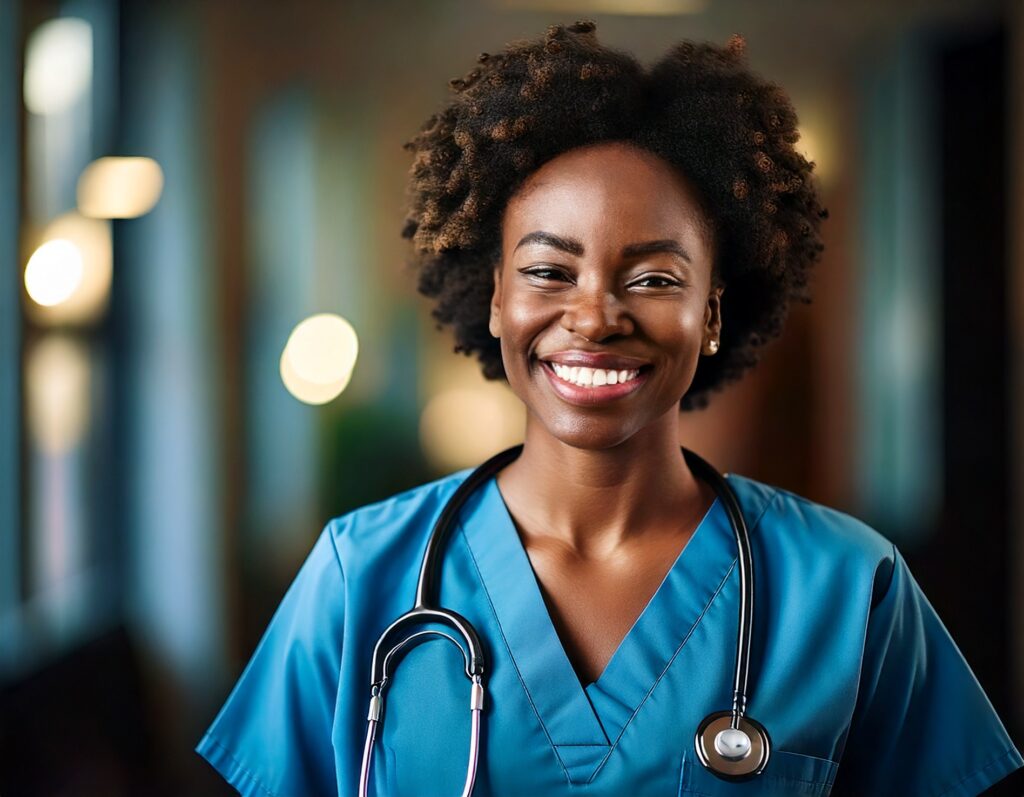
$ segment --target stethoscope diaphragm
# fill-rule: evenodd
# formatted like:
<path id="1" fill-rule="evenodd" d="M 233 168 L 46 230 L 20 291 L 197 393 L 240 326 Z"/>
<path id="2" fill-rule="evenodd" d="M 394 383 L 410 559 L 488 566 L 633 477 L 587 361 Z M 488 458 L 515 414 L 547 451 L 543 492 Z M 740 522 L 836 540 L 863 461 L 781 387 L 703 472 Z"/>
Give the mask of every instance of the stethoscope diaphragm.
<path id="1" fill-rule="evenodd" d="M 744 780 L 760 774 L 767 765 L 771 750 L 770 738 L 761 724 L 745 715 L 739 718 L 736 729 L 732 727 L 733 711 L 721 711 L 709 715 L 699 726 L 695 738 L 696 751 L 701 763 L 716 775 L 727 780 Z"/>
<path id="2" fill-rule="evenodd" d="M 470 494 L 523 452 L 523 443 L 496 454 L 475 469 L 458 487 L 438 516 L 424 552 L 413 608 L 391 623 L 382 633 L 374 648 L 370 671 L 370 700 L 358 795 L 367 796 L 373 748 L 383 713 L 384 691 L 393 676 L 401 651 L 434 633 L 446 638 L 463 650 L 465 675 L 471 682 L 471 729 L 469 761 L 462 797 L 469 797 L 474 786 L 480 750 L 480 731 L 483 703 L 485 663 L 482 640 L 466 618 L 438 605 L 440 569 L 446 543 L 456 524 L 457 516 Z M 710 714 L 699 726 L 694 743 L 701 762 L 711 773 L 726 780 L 744 780 L 763 772 L 770 754 L 770 740 L 763 726 L 746 716 L 747 686 L 752 638 L 754 590 L 754 566 L 749 534 L 740 504 L 726 478 L 693 451 L 680 447 L 685 460 L 695 475 L 711 483 L 723 504 L 735 537 L 740 598 L 732 710 Z M 424 623 L 438 623 L 448 627 L 456 636 L 437 631 L 408 631 Z M 457 642 L 460 636 L 466 647 Z"/>

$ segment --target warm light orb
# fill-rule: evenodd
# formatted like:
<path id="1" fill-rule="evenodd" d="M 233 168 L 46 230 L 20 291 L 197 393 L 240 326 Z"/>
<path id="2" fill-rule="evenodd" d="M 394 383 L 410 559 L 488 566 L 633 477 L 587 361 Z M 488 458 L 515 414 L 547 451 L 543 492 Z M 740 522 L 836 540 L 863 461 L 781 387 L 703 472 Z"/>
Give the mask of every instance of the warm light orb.
<path id="1" fill-rule="evenodd" d="M 829 182 L 833 176 L 835 161 L 833 150 L 832 137 L 827 121 L 815 115 L 812 110 L 802 114 L 802 121 L 798 128 L 799 138 L 793 147 L 809 161 L 814 163 L 814 174 L 817 180 L 821 183 Z"/>
<path id="2" fill-rule="evenodd" d="M 112 240 L 110 222 L 106 220 L 86 218 L 73 211 L 56 218 L 47 225 L 39 238 L 44 244 L 56 240 L 63 240 L 72 243 L 80 256 L 82 269 L 80 282 L 70 294 L 57 304 L 45 305 L 36 301 L 26 304 L 26 315 L 39 324 L 50 325 L 72 323 L 91 323 L 101 318 L 109 303 L 112 280 Z"/>
<path id="3" fill-rule="evenodd" d="M 68 109 L 89 90 L 92 79 L 93 55 L 92 27 L 84 19 L 61 17 L 41 24 L 29 37 L 26 45 L 23 87 L 25 105 L 31 113 L 42 115 L 58 114 Z"/>
<path id="4" fill-rule="evenodd" d="M 88 425 L 90 414 L 90 367 L 87 353 L 82 345 L 67 338 L 50 333 L 29 349 L 26 354 L 25 380 L 27 425 L 32 438 L 40 449 L 51 454 L 58 454 L 70 450 L 81 440 Z"/>
<path id="5" fill-rule="evenodd" d="M 45 306 L 54 306 L 68 300 L 78 288 L 82 281 L 84 267 L 82 255 L 74 243 L 65 239 L 54 239 L 44 242 L 31 256 L 25 268 L 24 281 L 27 293 L 37 304 Z"/>
<path id="6" fill-rule="evenodd" d="M 299 323 L 292 332 L 281 355 L 280 366 L 281 377 L 287 389 L 298 399 L 308 404 L 323 404 L 337 397 L 349 383 L 358 355 L 358 339 L 355 331 L 349 322 L 336 314 L 325 313 L 312 316 Z"/>
<path id="7" fill-rule="evenodd" d="M 454 470 L 476 465 L 499 451 L 523 440 L 524 409 L 522 403 L 505 387 L 490 382 L 472 387 L 455 387 L 441 390 L 428 401 L 421 415 L 420 426 L 421 445 L 431 462 L 441 470 Z"/>
<path id="8" fill-rule="evenodd" d="M 78 210 L 85 216 L 99 218 L 134 218 L 149 212 L 159 200 L 164 182 L 164 175 L 158 163 L 154 159 L 143 157 L 103 157 L 89 164 L 79 177 L 77 188 Z"/>
<path id="9" fill-rule="evenodd" d="M 282 381 L 289 392 L 296 398 L 305 403 L 315 405 L 325 404 L 338 396 L 346 386 L 340 382 L 321 384 L 302 379 L 296 372 L 290 357 L 283 352 L 280 361 L 280 373 Z"/>

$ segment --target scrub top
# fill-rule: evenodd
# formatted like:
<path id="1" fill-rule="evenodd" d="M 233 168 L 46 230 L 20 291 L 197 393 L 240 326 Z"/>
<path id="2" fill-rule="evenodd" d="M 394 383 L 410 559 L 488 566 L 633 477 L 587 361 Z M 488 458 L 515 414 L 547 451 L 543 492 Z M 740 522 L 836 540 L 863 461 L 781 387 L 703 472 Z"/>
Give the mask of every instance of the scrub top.
<path id="1" fill-rule="evenodd" d="M 729 708 L 736 652 L 738 599 L 737 551 L 722 499 L 716 499 L 596 682 L 582 685 L 563 649 L 521 541 L 493 475 L 463 505 L 441 568 L 440 603 L 473 623 L 486 647 L 487 673 L 476 795 L 605 797 L 611 795 L 825 795 L 953 797 L 976 795 L 1024 763 L 975 677 L 893 544 L 858 519 L 773 486 L 733 473 L 728 475 L 750 528 L 757 579 L 748 714 L 766 727 L 773 747 L 764 773 L 743 783 L 721 781 L 702 766 L 694 750 L 694 733 L 706 714 Z M 367 716 L 371 654 L 380 632 L 413 603 L 421 558 L 434 523 L 469 468 L 333 519 L 322 530 L 228 699 L 196 748 L 240 794 L 274 797 L 357 794 Z M 465 777 L 470 737 L 469 686 L 460 652 L 450 642 L 432 635 L 405 654 L 388 688 L 371 771 L 370 794 L 423 797 L 460 795 Z"/>

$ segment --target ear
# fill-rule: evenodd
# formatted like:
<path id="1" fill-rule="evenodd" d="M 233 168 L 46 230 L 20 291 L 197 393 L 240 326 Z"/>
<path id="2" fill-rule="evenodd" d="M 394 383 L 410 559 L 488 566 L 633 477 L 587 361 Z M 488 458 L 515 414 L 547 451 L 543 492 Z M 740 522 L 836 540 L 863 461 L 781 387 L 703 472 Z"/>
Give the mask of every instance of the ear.
<path id="1" fill-rule="evenodd" d="M 501 335 L 500 315 L 501 307 L 501 265 L 500 261 L 492 269 L 494 285 L 490 307 L 489 330 L 492 336 L 499 339 Z"/>
<path id="2" fill-rule="evenodd" d="M 714 287 L 708 298 L 704 318 L 704 341 L 714 340 L 720 342 L 721 334 L 721 296 L 725 289 L 724 287 Z"/>

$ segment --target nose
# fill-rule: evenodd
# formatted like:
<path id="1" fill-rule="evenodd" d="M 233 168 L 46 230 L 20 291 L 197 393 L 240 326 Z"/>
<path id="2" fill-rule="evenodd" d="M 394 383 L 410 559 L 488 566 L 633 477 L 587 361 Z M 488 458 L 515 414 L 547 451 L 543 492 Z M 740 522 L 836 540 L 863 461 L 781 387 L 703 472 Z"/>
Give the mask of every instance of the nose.
<path id="1" fill-rule="evenodd" d="M 614 292 L 601 287 L 590 290 L 576 290 L 563 311 L 561 322 L 564 329 L 582 336 L 591 341 L 599 341 L 616 334 L 630 334 L 634 325 L 623 304 Z"/>

